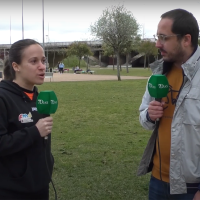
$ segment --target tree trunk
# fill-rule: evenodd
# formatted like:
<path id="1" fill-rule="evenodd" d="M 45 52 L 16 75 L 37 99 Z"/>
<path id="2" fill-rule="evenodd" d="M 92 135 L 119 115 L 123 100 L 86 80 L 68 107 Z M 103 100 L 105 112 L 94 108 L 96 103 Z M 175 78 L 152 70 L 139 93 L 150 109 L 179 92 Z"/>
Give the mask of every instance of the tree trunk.
<path id="1" fill-rule="evenodd" d="M 126 69 L 127 73 L 129 73 L 128 64 L 129 53 L 128 55 L 127 53 L 126 58 Z"/>
<path id="2" fill-rule="evenodd" d="M 80 63 L 81 59 L 79 57 L 79 70 L 80 68 Z"/>
<path id="3" fill-rule="evenodd" d="M 120 59 L 119 52 L 117 52 L 117 73 L 118 81 L 121 81 L 120 72 L 120 66 L 119 68 L 120 63 Z"/>
<path id="4" fill-rule="evenodd" d="M 113 63 L 113 71 L 114 69 L 114 55 L 112 55 Z"/>
<path id="5" fill-rule="evenodd" d="M 120 71 L 122 71 L 121 62 L 121 57 L 119 55 L 120 63 Z"/>
<path id="6" fill-rule="evenodd" d="M 99 65 L 101 68 L 101 51 L 99 51 Z"/>
<path id="7" fill-rule="evenodd" d="M 89 56 L 87 56 L 87 66 L 86 73 L 88 70 L 89 58 Z"/>
<path id="8" fill-rule="evenodd" d="M 147 66 L 149 71 L 149 54 L 148 56 L 148 65 Z"/>
<path id="9" fill-rule="evenodd" d="M 121 58 L 119 53 L 119 61 L 120 71 L 122 71 L 121 64 Z"/>

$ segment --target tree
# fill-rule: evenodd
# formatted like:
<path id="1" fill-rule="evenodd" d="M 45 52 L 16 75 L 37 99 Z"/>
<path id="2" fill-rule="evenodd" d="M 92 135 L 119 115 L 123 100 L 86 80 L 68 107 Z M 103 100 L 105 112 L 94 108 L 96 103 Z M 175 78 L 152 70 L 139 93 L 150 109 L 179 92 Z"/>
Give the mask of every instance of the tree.
<path id="1" fill-rule="evenodd" d="M 91 34 L 95 36 L 101 40 L 108 46 L 114 49 L 115 54 L 117 57 L 117 74 L 118 80 L 121 80 L 119 67 L 120 53 L 126 46 L 129 42 L 133 40 L 136 35 L 139 28 L 139 26 L 136 21 L 131 12 L 127 11 L 124 7 L 123 5 L 121 6 L 114 6 L 109 9 L 104 10 L 102 16 L 93 24 L 95 25 L 91 25 Z"/>
<path id="2" fill-rule="evenodd" d="M 149 56 L 152 55 L 155 57 L 158 55 L 158 50 L 155 46 L 155 42 L 154 42 L 147 40 L 145 41 L 144 39 L 143 42 L 142 40 L 138 49 L 137 49 L 139 53 L 143 53 L 145 54 L 144 63 L 144 68 L 146 68 L 146 61 L 148 58 L 148 66 L 149 64 Z"/>
<path id="3" fill-rule="evenodd" d="M 139 47 L 140 49 L 141 40 L 142 42 L 141 35 L 138 34 L 134 39 L 134 40 L 131 47 L 132 47 L 132 50 L 137 51 L 138 51 Z"/>
<path id="4" fill-rule="evenodd" d="M 114 61 L 115 53 L 113 48 L 109 46 L 104 43 L 102 44 L 103 54 L 105 56 L 112 56 L 113 64 L 113 71 L 114 69 Z"/>
<path id="5" fill-rule="evenodd" d="M 63 60 L 63 62 L 66 68 L 73 68 L 74 66 L 78 66 L 79 62 L 79 60 L 77 56 L 69 56 Z M 80 64 L 80 68 L 84 67 L 85 69 L 87 67 L 86 62 L 83 60 L 81 60 Z"/>
<path id="6" fill-rule="evenodd" d="M 59 56 L 61 56 L 62 60 L 63 59 L 67 57 L 67 49 L 65 48 L 58 48 L 56 51 Z M 54 50 L 54 54 L 55 56 L 55 52 Z M 54 58 L 55 58 L 55 57 L 54 56 Z"/>
<path id="7" fill-rule="evenodd" d="M 121 53 L 126 56 L 126 69 L 127 73 L 129 73 L 128 66 L 128 65 L 130 54 L 132 51 L 137 51 L 137 50 L 139 46 L 141 41 L 141 37 L 140 35 L 136 35 L 132 41 L 127 42 L 127 43 L 124 48 Z"/>
<path id="8" fill-rule="evenodd" d="M 87 56 L 87 57 L 91 55 L 92 55 L 92 53 L 88 45 L 84 42 L 73 42 L 69 47 L 67 50 L 67 55 L 69 56 L 73 56 L 73 55 L 78 57 L 79 61 L 79 68 L 80 66 L 80 62 L 83 56 Z"/>

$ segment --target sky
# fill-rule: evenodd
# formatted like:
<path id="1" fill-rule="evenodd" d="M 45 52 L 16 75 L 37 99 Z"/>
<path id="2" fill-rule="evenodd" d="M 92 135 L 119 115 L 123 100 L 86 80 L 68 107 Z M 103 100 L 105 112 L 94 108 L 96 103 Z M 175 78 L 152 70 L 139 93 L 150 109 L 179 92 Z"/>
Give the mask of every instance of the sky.
<path id="1" fill-rule="evenodd" d="M 140 34 L 145 38 L 153 38 L 153 36 L 157 31 L 157 25 L 160 21 L 160 17 L 163 13 L 176 8 L 182 8 L 187 10 L 192 13 L 200 24 L 200 0 L 149 0 L 75 0 L 44 0 L 44 42 L 61 42 L 84 41 L 94 40 L 95 38 L 91 36 L 90 25 L 93 25 L 101 16 L 104 10 L 114 5 L 124 5 L 125 8 L 132 13 L 134 17 L 140 25 Z M 11 44 L 21 39 L 22 39 L 22 0 L 0 0 L 0 44 Z M 42 0 L 23 0 L 23 12 L 24 34 L 24 38 L 30 38 L 42 43 L 43 41 L 43 17 Z"/>

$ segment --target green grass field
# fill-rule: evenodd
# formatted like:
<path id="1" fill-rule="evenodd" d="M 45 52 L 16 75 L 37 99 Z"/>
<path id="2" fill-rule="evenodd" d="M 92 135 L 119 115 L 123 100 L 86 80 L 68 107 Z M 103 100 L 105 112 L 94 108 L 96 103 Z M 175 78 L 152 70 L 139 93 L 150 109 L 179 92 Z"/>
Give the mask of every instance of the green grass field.
<path id="1" fill-rule="evenodd" d="M 142 68 L 129 68 L 129 73 L 126 72 L 126 68 L 122 68 L 122 72 L 121 70 L 120 73 L 122 76 L 142 76 L 149 77 L 152 73 L 150 69 L 149 68 L 145 68 L 145 69 L 141 67 Z M 101 68 L 97 67 L 89 68 L 94 71 L 95 71 L 95 74 L 102 75 L 117 75 L 117 70 L 115 65 L 115 70 L 114 70 L 111 68 Z M 81 68 L 81 69 L 86 71 L 86 68 Z M 70 68 L 70 73 L 74 73 L 73 72 Z"/>
<path id="2" fill-rule="evenodd" d="M 148 192 L 149 175 L 138 177 L 136 175 L 137 168 L 143 152 L 151 132 L 145 130 L 140 126 L 138 118 L 139 114 L 138 110 L 146 85 L 146 80 L 127 80 L 125 81 L 102 81 L 46 83 L 39 87 L 39 91 L 46 90 L 54 90 L 57 95 L 59 103 L 57 112 L 53 114 L 54 124 L 52 134 L 52 150 L 55 160 L 53 179 L 57 192 L 59 200 L 146 200 Z M 54 193 L 52 187 L 50 187 L 50 199 L 54 200 Z"/>

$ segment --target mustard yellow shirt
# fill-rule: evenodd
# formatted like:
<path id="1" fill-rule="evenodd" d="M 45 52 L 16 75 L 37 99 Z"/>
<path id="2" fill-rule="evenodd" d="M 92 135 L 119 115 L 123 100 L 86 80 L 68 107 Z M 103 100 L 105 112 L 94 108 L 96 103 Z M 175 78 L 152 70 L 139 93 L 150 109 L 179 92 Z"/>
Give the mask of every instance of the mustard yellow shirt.
<path id="1" fill-rule="evenodd" d="M 181 67 L 175 67 L 173 66 L 169 73 L 168 72 L 167 77 L 170 87 L 167 97 L 161 99 L 165 102 L 164 109 L 163 117 L 161 119 L 160 117 L 160 122 L 158 132 L 158 137 L 156 143 L 156 151 L 153 160 L 153 164 L 152 174 L 155 178 L 160 179 L 160 169 L 161 173 L 162 181 L 169 182 L 169 173 L 170 157 L 171 135 L 171 125 L 176 102 L 179 94 L 179 92 L 183 83 L 183 71 Z M 161 169 L 160 168 L 160 161 L 159 154 L 161 158 Z M 159 141 L 159 145 L 158 147 L 158 143 Z"/>

